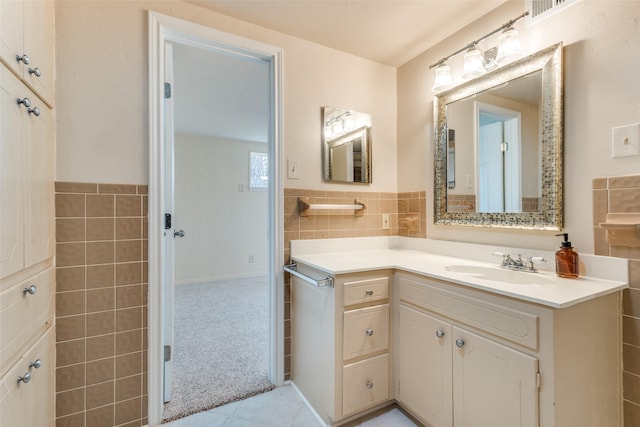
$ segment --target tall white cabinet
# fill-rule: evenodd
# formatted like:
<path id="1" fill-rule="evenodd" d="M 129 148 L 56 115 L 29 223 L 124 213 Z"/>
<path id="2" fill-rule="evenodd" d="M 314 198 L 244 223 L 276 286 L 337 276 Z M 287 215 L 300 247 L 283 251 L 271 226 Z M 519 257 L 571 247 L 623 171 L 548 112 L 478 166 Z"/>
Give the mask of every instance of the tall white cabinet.
<path id="1" fill-rule="evenodd" d="M 52 0 L 34 1 L 0 0 L 0 318 L 0 426 L 54 426 L 55 327 L 54 212 L 54 78 L 54 5 Z"/>

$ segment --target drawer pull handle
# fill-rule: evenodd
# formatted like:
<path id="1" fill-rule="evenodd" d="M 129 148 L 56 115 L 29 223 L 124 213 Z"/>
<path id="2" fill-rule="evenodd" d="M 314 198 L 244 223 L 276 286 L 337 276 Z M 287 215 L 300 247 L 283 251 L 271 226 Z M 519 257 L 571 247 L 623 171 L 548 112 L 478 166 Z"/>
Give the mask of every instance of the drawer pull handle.
<path id="1" fill-rule="evenodd" d="M 30 59 L 27 54 L 20 55 L 16 54 L 16 61 L 19 62 L 23 61 L 22 62 L 27 65 L 30 63 Z"/>
<path id="2" fill-rule="evenodd" d="M 23 295 L 26 296 L 27 294 L 32 295 L 36 294 L 37 290 L 37 289 L 36 285 L 33 285 L 33 284 L 28 287 L 25 287 L 23 290 Z"/>
<path id="3" fill-rule="evenodd" d="M 466 342 L 462 339 L 460 338 L 456 340 L 456 345 L 459 349 L 460 348 L 464 347 L 465 343 Z"/>
<path id="4" fill-rule="evenodd" d="M 35 68 L 29 68 L 28 70 L 29 74 L 33 74 L 37 77 L 41 77 L 42 74 L 40 69 L 37 67 Z"/>
<path id="5" fill-rule="evenodd" d="M 33 108 L 28 108 L 27 112 L 30 114 L 34 114 L 36 117 L 40 115 L 41 113 L 41 112 L 38 106 Z"/>
<path id="6" fill-rule="evenodd" d="M 17 98 L 17 101 L 16 101 L 18 105 L 23 105 L 28 108 L 31 106 L 31 100 L 27 97 L 23 97 L 25 98 Z"/>
<path id="7" fill-rule="evenodd" d="M 366 330 L 366 334 L 369 336 L 373 336 L 374 332 L 373 329 L 370 328 Z"/>
<path id="8" fill-rule="evenodd" d="M 443 338 L 445 334 L 446 333 L 442 330 L 437 330 L 436 333 L 437 338 Z"/>
<path id="9" fill-rule="evenodd" d="M 367 289 L 365 293 L 367 297 L 368 296 L 372 296 L 373 294 L 373 290 L 371 289 Z"/>
<path id="10" fill-rule="evenodd" d="M 25 384 L 30 382 L 31 380 L 31 374 L 32 373 L 28 372 L 23 375 L 24 376 L 19 376 L 17 380 L 17 383 L 24 382 Z"/>
<path id="11" fill-rule="evenodd" d="M 39 358 L 34 361 L 30 363 L 29 367 L 30 369 L 33 368 L 39 369 L 42 365 L 42 361 Z"/>
<path id="12" fill-rule="evenodd" d="M 374 385 L 370 380 L 367 380 L 365 384 L 368 389 L 372 389 Z"/>

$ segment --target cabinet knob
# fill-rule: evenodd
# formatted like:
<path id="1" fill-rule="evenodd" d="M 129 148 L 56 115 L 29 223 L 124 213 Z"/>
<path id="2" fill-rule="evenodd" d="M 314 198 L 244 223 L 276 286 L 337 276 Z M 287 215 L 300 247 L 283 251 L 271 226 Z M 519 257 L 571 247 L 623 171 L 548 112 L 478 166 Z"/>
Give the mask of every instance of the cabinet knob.
<path id="1" fill-rule="evenodd" d="M 370 328 L 366 330 L 366 334 L 369 336 L 373 336 L 374 332 L 373 329 Z"/>
<path id="2" fill-rule="evenodd" d="M 367 380 L 365 384 L 368 389 L 372 389 L 374 385 L 371 380 Z"/>
<path id="3" fill-rule="evenodd" d="M 29 107 L 31 106 L 31 100 L 27 97 L 25 97 L 21 99 L 19 98 L 17 98 L 17 104 L 20 105 L 22 104 L 23 105 L 28 108 Z"/>
<path id="4" fill-rule="evenodd" d="M 37 67 L 35 68 L 29 68 L 28 70 L 29 74 L 32 74 L 36 76 L 37 77 L 41 77 L 42 74 L 40 69 Z"/>
<path id="5" fill-rule="evenodd" d="M 33 285 L 33 284 L 28 287 L 25 287 L 23 290 L 23 295 L 26 296 L 27 294 L 32 295 L 36 294 L 37 290 L 37 289 L 36 285 Z"/>
<path id="6" fill-rule="evenodd" d="M 30 62 L 30 58 L 25 54 L 21 55 L 16 55 L 16 60 L 17 62 L 21 62 L 22 61 L 23 63 L 28 65 Z"/>
<path id="7" fill-rule="evenodd" d="M 460 338 L 456 340 L 456 345 L 459 349 L 460 348 L 464 347 L 465 343 L 466 342 L 462 339 Z"/>
<path id="8" fill-rule="evenodd" d="M 37 358 L 39 359 L 37 359 L 29 364 L 29 367 L 30 369 L 33 368 L 39 369 L 42 365 L 42 363 L 41 359 Z"/>
<path id="9" fill-rule="evenodd" d="M 373 290 L 371 289 L 367 289 L 365 293 L 367 297 L 368 296 L 372 296 L 373 294 Z"/>
<path id="10" fill-rule="evenodd" d="M 39 108 L 37 107 L 33 107 L 35 108 L 28 108 L 28 110 L 27 110 L 29 114 L 34 114 L 36 117 L 40 115 L 41 113 Z"/>
<path id="11" fill-rule="evenodd" d="M 443 338 L 445 334 L 446 333 L 442 330 L 437 330 L 436 333 L 437 338 Z"/>
<path id="12" fill-rule="evenodd" d="M 17 383 L 24 382 L 25 384 L 30 382 L 31 380 L 31 374 L 32 373 L 28 372 L 23 375 L 24 376 L 19 376 L 17 380 Z"/>

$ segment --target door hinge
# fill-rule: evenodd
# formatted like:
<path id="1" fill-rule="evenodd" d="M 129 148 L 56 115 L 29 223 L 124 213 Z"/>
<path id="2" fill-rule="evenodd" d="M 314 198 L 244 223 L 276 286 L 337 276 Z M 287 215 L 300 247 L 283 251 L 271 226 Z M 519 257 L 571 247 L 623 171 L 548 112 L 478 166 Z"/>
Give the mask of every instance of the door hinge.
<path id="1" fill-rule="evenodd" d="M 503 142 L 502 144 L 501 142 L 501 151 L 504 152 L 508 151 L 508 144 L 507 142 Z"/>
<path id="2" fill-rule="evenodd" d="M 171 97 L 171 84 L 167 82 L 165 82 L 164 85 L 164 98 L 166 99 L 170 99 Z"/>
<path id="3" fill-rule="evenodd" d="M 164 362 L 167 362 L 171 360 L 171 346 L 166 345 L 165 347 L 164 345 Z"/>
<path id="4" fill-rule="evenodd" d="M 171 229 L 172 225 L 172 219 L 171 214 L 167 213 L 165 215 L 165 222 L 164 226 L 165 230 Z"/>
<path id="5" fill-rule="evenodd" d="M 536 374 L 536 385 L 538 390 L 540 390 L 542 385 L 542 379 L 541 374 L 542 373 L 538 372 Z"/>

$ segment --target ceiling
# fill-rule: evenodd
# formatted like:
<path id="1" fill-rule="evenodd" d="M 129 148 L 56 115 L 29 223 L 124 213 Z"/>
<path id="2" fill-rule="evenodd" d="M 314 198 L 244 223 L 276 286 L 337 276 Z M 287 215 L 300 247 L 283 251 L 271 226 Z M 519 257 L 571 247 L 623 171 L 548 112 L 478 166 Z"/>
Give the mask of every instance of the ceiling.
<path id="1" fill-rule="evenodd" d="M 396 67 L 403 64 L 508 0 L 287 0 L 183 0 L 217 12 L 374 61 Z M 174 44 L 174 69 L 175 131 L 247 141 L 266 142 L 268 133 L 268 73 L 265 63 Z"/>

